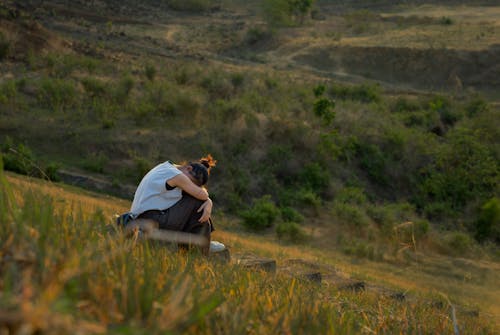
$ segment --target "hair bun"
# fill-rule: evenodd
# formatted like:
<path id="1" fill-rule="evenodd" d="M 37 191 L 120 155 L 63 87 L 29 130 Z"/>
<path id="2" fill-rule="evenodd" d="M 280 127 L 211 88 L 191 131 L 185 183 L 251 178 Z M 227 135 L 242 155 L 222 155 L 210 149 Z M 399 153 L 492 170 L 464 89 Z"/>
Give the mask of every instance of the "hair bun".
<path id="1" fill-rule="evenodd" d="M 211 169 L 211 168 L 216 166 L 217 161 L 213 159 L 214 158 L 210 155 L 212 154 L 208 154 L 207 156 L 200 159 L 200 163 L 206 167 L 208 171 L 209 170 Z"/>

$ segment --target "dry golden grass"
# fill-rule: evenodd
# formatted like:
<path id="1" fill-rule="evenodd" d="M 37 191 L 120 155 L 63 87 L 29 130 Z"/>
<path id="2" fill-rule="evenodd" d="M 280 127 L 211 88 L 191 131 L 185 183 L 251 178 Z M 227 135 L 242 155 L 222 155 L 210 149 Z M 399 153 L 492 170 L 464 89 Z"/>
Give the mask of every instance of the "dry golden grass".
<path id="1" fill-rule="evenodd" d="M 276 259 L 279 265 L 287 259 L 301 259 L 365 281 L 372 287 L 405 290 L 413 297 L 405 303 L 395 302 L 375 289 L 362 294 L 339 291 L 327 281 L 320 287 L 292 280 L 279 274 L 274 277 L 255 271 L 241 271 L 235 264 L 223 267 L 180 255 L 172 255 L 166 250 L 113 239 L 103 234 L 103 222 L 96 222 L 98 218 L 111 221 L 111 214 L 127 210 L 129 202 L 61 185 L 9 174 L 8 182 L 21 203 L 24 199 L 36 211 L 28 216 L 26 224 L 34 219 L 33 228 L 17 227 L 21 235 L 11 236 L 1 251 L 26 249 L 25 257 L 18 253 L 15 259 L 34 264 L 20 274 L 25 295 L 8 300 L 12 310 L 18 300 L 22 306 L 13 314 L 9 314 L 8 322 L 22 322 L 28 334 L 38 330 L 65 333 L 77 331 L 83 334 L 98 333 L 116 333 L 146 329 L 151 333 L 174 332 L 203 334 L 266 333 L 307 333 L 307 329 L 326 334 L 363 332 L 450 333 L 455 322 L 467 333 L 480 334 L 492 330 L 488 326 L 497 310 L 493 303 L 498 297 L 498 264 L 441 258 L 421 257 L 419 262 L 408 265 L 355 261 L 333 250 L 321 250 L 305 246 L 285 246 L 276 243 L 273 238 L 225 231 L 223 221 L 213 237 L 228 245 L 233 253 L 250 253 Z M 451 321 L 447 300 L 457 307 L 458 322 Z M 53 207 L 60 220 L 55 227 L 47 207 Z M 474 298 L 468 310 L 461 307 L 466 298 Z M 77 211 L 81 211 L 83 221 L 79 222 Z M 3 317 L 7 310 L 5 306 L 0 308 Z M 433 304 L 438 296 L 444 302 Z M 473 316 L 476 305 L 480 316 Z"/>
<path id="2" fill-rule="evenodd" d="M 326 248 L 319 249 L 309 245 L 284 245 L 277 243 L 273 236 L 262 236 L 232 232 L 223 228 L 228 223 L 221 222 L 212 237 L 228 245 L 232 253 L 249 253 L 278 260 L 278 266 L 288 259 L 299 259 L 332 269 L 346 277 L 351 277 L 364 281 L 376 287 L 407 293 L 412 296 L 428 299 L 432 296 L 443 296 L 467 313 L 478 313 L 482 317 L 500 325 L 500 309 L 497 303 L 500 299 L 500 264 L 484 260 L 468 260 L 420 253 L 416 261 L 394 259 L 392 263 L 362 260 L 346 256 L 338 251 Z M 7 174 L 9 182 L 19 196 L 25 189 L 53 198 L 55 208 L 75 208 L 81 206 L 86 213 L 93 213 L 100 210 L 110 221 L 113 214 L 125 212 L 131 204 L 127 201 L 88 192 L 75 188 L 11 174 Z M 320 239 L 329 239 L 333 236 L 323 235 Z"/>

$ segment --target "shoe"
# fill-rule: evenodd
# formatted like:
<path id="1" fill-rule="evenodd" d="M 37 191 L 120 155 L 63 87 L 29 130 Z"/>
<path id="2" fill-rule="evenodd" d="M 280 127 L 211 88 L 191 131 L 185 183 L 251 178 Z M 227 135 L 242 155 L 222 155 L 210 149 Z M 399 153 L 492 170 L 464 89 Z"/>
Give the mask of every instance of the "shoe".
<path id="1" fill-rule="evenodd" d="M 217 241 L 211 241 L 210 244 L 209 249 L 209 253 L 215 253 L 224 251 L 226 249 L 225 245 Z"/>

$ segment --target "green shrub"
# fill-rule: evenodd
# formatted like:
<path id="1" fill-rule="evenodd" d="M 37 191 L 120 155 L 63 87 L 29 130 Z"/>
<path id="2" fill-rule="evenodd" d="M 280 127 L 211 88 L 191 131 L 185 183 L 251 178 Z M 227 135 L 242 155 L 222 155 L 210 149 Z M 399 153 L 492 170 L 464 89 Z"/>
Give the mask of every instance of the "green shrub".
<path id="1" fill-rule="evenodd" d="M 340 203 L 345 203 L 357 205 L 363 205 L 367 203 L 367 198 L 365 193 L 363 189 L 356 187 L 343 187 L 335 196 L 335 202 Z"/>
<path id="2" fill-rule="evenodd" d="M 391 111 L 395 113 L 415 112 L 421 109 L 421 106 L 419 102 L 400 97 L 399 97 L 391 107 Z"/>
<path id="3" fill-rule="evenodd" d="M 373 245 L 371 245 L 364 241 L 354 240 L 356 241 L 350 241 L 344 245 L 342 249 L 345 254 L 357 257 L 358 258 L 366 258 L 374 261 L 377 257 L 375 249 Z"/>
<path id="4" fill-rule="evenodd" d="M 328 93 L 333 98 L 341 100 L 345 100 L 358 101 L 364 103 L 376 103 L 381 101 L 380 91 L 380 87 L 377 85 L 373 85 L 363 84 L 361 85 L 350 86 L 340 85 L 333 85 L 329 88 Z"/>
<path id="5" fill-rule="evenodd" d="M 453 24 L 453 20 L 449 17 L 445 16 L 443 16 L 440 21 L 441 24 L 445 25 L 449 25 Z"/>
<path id="6" fill-rule="evenodd" d="M 369 142 L 358 142 L 356 148 L 356 153 L 359 158 L 359 163 L 361 168 L 365 171 L 372 181 L 378 184 L 383 186 L 387 185 L 389 181 L 388 176 L 386 169 L 387 159 L 380 147 L 376 145 Z"/>
<path id="7" fill-rule="evenodd" d="M 3 158 L 3 163 L 4 169 L 21 174 L 27 175 L 31 175 L 34 171 L 35 158 L 30 148 L 25 145 L 20 143 L 16 146 L 11 138 L 7 137 L 5 141 L 2 146 Z"/>
<path id="8" fill-rule="evenodd" d="M 467 252 L 471 250 L 473 244 L 471 238 L 468 234 L 461 232 L 452 232 L 445 238 L 445 242 L 450 251 L 451 254 L 457 256 L 464 256 Z"/>
<path id="9" fill-rule="evenodd" d="M 296 24 L 302 24 L 307 15 L 311 11 L 314 0 L 264 0 L 262 3 L 262 7 L 263 15 L 269 25 L 276 27 L 289 26 Z"/>
<path id="10" fill-rule="evenodd" d="M 428 110 L 436 112 L 439 114 L 441 122 L 446 126 L 453 126 L 456 122 L 462 118 L 462 113 L 457 107 L 453 106 L 450 100 L 441 96 L 437 96 L 430 100 L 428 104 Z"/>
<path id="11" fill-rule="evenodd" d="M 49 163 L 45 168 L 44 173 L 44 177 L 48 178 L 48 180 L 58 182 L 56 181 L 60 181 L 60 178 L 58 174 L 59 168 L 60 168 L 58 164 L 56 163 Z"/>
<path id="12" fill-rule="evenodd" d="M 114 101 L 119 104 L 121 104 L 128 100 L 128 96 L 129 98 L 131 92 L 135 85 L 135 81 L 133 77 L 129 74 L 125 74 L 125 75 L 121 77 L 117 84 L 115 86 L 113 92 Z"/>
<path id="13" fill-rule="evenodd" d="M 229 79 L 223 74 L 217 71 L 211 71 L 202 79 L 201 84 L 202 88 L 203 86 L 213 99 L 229 99 L 233 92 L 233 86 Z"/>
<path id="14" fill-rule="evenodd" d="M 279 240 L 288 240 L 291 242 L 296 243 L 304 241 L 306 239 L 306 235 L 299 224 L 295 222 L 284 221 L 277 224 L 276 229 L 276 235 Z"/>
<path id="15" fill-rule="evenodd" d="M 493 197 L 485 203 L 480 209 L 479 216 L 475 223 L 475 237 L 478 241 L 483 242 L 487 240 L 491 240 L 500 243 L 500 199 L 496 197 Z"/>
<path id="16" fill-rule="evenodd" d="M 84 169 L 91 172 L 99 173 L 103 173 L 104 171 L 105 166 L 108 164 L 109 160 L 108 156 L 105 153 L 101 152 L 97 153 L 96 155 L 95 151 L 86 157 L 82 164 Z"/>
<path id="17" fill-rule="evenodd" d="M 480 134 L 467 129 L 457 129 L 449 134 L 449 142 L 441 146 L 435 155 L 434 160 L 420 171 L 422 177 L 418 184 L 418 191 L 416 203 L 427 212 L 432 209 L 435 214 L 434 218 L 442 218 L 454 212 L 456 216 L 470 201 L 485 200 L 493 195 L 497 187 L 500 173 L 498 163 L 488 146 L 479 141 Z"/>
<path id="18" fill-rule="evenodd" d="M 326 125 L 330 125 L 333 121 L 335 117 L 335 112 L 331 111 L 335 107 L 335 103 L 329 99 L 325 98 L 320 98 L 314 102 L 313 109 L 314 114 L 318 117 L 322 119 L 324 124 Z"/>
<path id="19" fill-rule="evenodd" d="M 256 230 L 256 231 L 271 227 L 280 214 L 279 210 L 271 199 L 270 195 L 266 195 L 258 199 L 254 200 L 253 205 L 250 209 L 241 212 L 241 216 L 243 219 L 243 223 L 245 227 L 252 230 Z"/>
<path id="20" fill-rule="evenodd" d="M 300 172 L 298 178 L 300 185 L 304 188 L 308 188 L 313 192 L 319 194 L 324 191 L 329 187 L 331 177 L 327 169 L 323 167 L 319 164 L 315 162 L 310 162 L 305 164 L 303 168 Z"/>
<path id="21" fill-rule="evenodd" d="M 284 207 L 280 208 L 282 220 L 285 222 L 292 222 L 299 223 L 303 222 L 304 218 L 298 211 L 290 207 Z"/>
<path id="22" fill-rule="evenodd" d="M 1 31 L 0 34 L 0 61 L 1 61 L 7 57 L 9 53 L 10 45 L 10 43 Z"/>
<path id="23" fill-rule="evenodd" d="M 214 0 L 168 0 L 167 3 L 169 7 L 175 10 L 181 11 L 194 12 L 203 12 L 208 10 L 214 6 Z"/>
<path id="24" fill-rule="evenodd" d="M 489 110 L 490 108 L 487 102 L 481 98 L 477 97 L 475 98 L 474 98 L 466 104 L 465 109 L 467 116 L 472 117 L 476 116 Z"/>
<path id="25" fill-rule="evenodd" d="M 360 232 L 366 227 L 370 224 L 370 219 L 364 210 L 358 206 L 350 204 L 344 203 L 334 203 L 332 210 L 332 214 L 342 223 L 352 227 L 356 230 Z"/>
<path id="26" fill-rule="evenodd" d="M 156 67 L 152 64 L 146 64 L 145 67 L 144 71 L 145 75 L 148 79 L 148 80 L 152 81 L 155 79 L 157 72 Z"/>
<path id="27" fill-rule="evenodd" d="M 94 97 L 104 97 L 107 93 L 107 84 L 100 80 L 91 77 L 87 77 L 82 79 L 81 82 L 85 90 L 89 96 Z"/>
<path id="28" fill-rule="evenodd" d="M 4 104 L 11 103 L 15 103 L 18 95 L 18 90 L 19 88 L 18 81 L 12 80 L 7 80 L 1 84 L 0 87 L 0 103 L 6 103 Z"/>
<path id="29" fill-rule="evenodd" d="M 73 82 L 68 80 L 52 78 L 43 78 L 39 84 L 39 93 L 38 98 L 41 104 L 47 107 L 51 108 L 55 110 L 61 110 L 75 106 L 77 102 L 77 92 L 75 86 Z"/>
<path id="30" fill-rule="evenodd" d="M 252 27 L 247 30 L 245 37 L 245 43 L 250 46 L 254 46 L 260 43 L 269 41 L 271 40 L 273 36 L 273 32 L 271 30 L 265 29 L 258 27 Z"/>

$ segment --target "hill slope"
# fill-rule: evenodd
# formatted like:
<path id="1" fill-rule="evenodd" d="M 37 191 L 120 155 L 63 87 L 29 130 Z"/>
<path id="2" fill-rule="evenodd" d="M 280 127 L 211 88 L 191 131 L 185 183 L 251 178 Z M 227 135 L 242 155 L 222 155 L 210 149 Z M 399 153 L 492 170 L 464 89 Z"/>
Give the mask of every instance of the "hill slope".
<path id="1" fill-rule="evenodd" d="M 498 320 L 498 264 L 424 255 L 413 262 L 403 261 L 393 264 L 370 262 L 319 249 L 312 244 L 297 246 L 286 246 L 270 237 L 258 236 L 234 229 L 233 219 L 216 216 L 217 230 L 213 237 L 228 245 L 233 255 L 232 264 L 206 263 L 198 256 L 187 262 L 194 262 L 195 268 L 187 271 L 187 276 L 194 276 L 195 283 L 209 271 L 217 283 L 209 292 L 224 297 L 210 309 L 207 305 L 204 322 L 214 322 L 217 327 L 226 305 L 231 306 L 233 298 L 242 299 L 253 292 L 242 292 L 239 298 L 233 296 L 231 287 L 238 286 L 246 275 L 246 268 L 238 264 L 238 259 L 276 259 L 277 274 L 263 272 L 251 281 L 251 285 L 271 285 L 275 288 L 269 308 L 280 308 L 282 290 L 295 290 L 299 298 L 314 288 L 313 300 L 291 302 L 286 311 L 295 318 L 319 308 L 320 314 L 341 303 L 345 305 L 339 315 L 352 315 L 354 323 L 341 321 L 330 328 L 323 323 L 320 333 L 330 333 L 334 329 L 353 330 L 368 327 L 377 331 L 399 329 L 407 333 L 445 331 L 454 325 L 449 318 L 452 308 L 456 309 L 458 326 L 469 334 L 483 333 L 492 320 Z M 129 202 L 75 188 L 9 174 L 3 182 L 2 207 L 9 203 L 12 211 L 18 206 L 24 209 L 16 214 L 5 208 L 2 219 L 14 219 L 3 232 L 1 265 L 5 274 L 3 282 L 4 293 L 14 294 L 3 306 L 14 312 L 16 322 L 27 323 L 49 332 L 51 327 L 67 327 L 56 322 L 68 317 L 74 319 L 84 332 L 103 329 L 109 322 L 118 316 L 104 315 L 93 304 L 111 299 L 105 291 L 111 293 L 116 285 L 126 285 L 121 289 L 131 290 L 126 281 L 133 278 L 147 287 L 158 281 L 151 275 L 166 265 L 169 269 L 187 266 L 184 254 L 176 254 L 164 246 L 131 244 L 118 234 L 107 235 L 113 225 L 112 214 L 126 210 Z M 246 325 L 262 322 L 259 327 L 278 327 L 282 330 L 299 320 L 278 321 L 285 311 L 275 311 L 272 315 L 278 319 L 269 321 L 259 320 L 255 309 L 263 308 L 261 300 L 240 307 L 246 318 L 241 319 Z M 151 313 L 144 310 L 149 289 L 145 288 L 137 292 L 136 301 L 110 300 L 120 312 L 128 304 L 142 303 L 136 312 L 118 317 L 123 327 L 131 327 L 138 313 Z M 133 265 L 122 264 L 124 272 L 117 277 L 111 272 L 115 261 L 119 263 L 123 252 L 140 257 L 152 257 Z M 28 304 L 35 310 L 49 306 L 49 322 L 40 325 L 39 315 L 26 315 L 24 310 L 19 310 L 19 303 Z M 180 285 L 184 279 L 168 270 L 162 277 L 162 285 Z M 174 304 L 175 296 L 162 294 L 154 304 Z M 38 289 L 31 296 L 15 297 L 24 288 Z M 204 327 L 201 320 L 191 320 L 191 332 Z M 302 281 L 302 275 L 317 273 L 313 282 Z M 163 326 L 169 329 L 182 329 L 182 321 Z M 383 308 L 363 322 L 362 314 L 375 312 L 372 308 Z M 98 292 L 88 291 L 86 280 L 91 280 Z M 25 278 L 13 287 L 6 279 Z M 139 266 L 138 273 L 128 273 L 127 266 Z M 228 281 L 227 271 L 234 272 L 239 276 Z M 207 327 L 205 333 L 227 333 Z M 53 270 L 61 273 L 59 279 L 51 278 Z M 63 300 L 69 306 L 61 310 L 57 307 Z M 10 190 L 17 197 L 17 202 L 5 192 Z M 12 272 L 15 264 L 25 270 Z M 145 329 L 153 329 L 148 321 L 144 322 Z M 288 281 L 294 277 L 300 279 L 298 283 Z M 6 316 L 2 322 L 15 322 Z M 28 272 L 32 274 L 31 279 L 24 277 Z M 119 282 L 110 283 L 110 276 Z M 409 314 L 397 314 L 407 309 Z M 79 310 L 77 315 L 73 309 L 73 305 Z M 409 329 L 402 325 L 410 322 Z M 154 312 L 147 320 L 152 320 Z M 141 269 L 147 265 L 149 270 Z"/>

